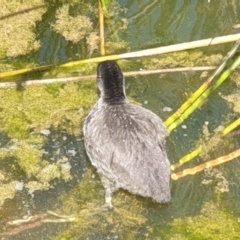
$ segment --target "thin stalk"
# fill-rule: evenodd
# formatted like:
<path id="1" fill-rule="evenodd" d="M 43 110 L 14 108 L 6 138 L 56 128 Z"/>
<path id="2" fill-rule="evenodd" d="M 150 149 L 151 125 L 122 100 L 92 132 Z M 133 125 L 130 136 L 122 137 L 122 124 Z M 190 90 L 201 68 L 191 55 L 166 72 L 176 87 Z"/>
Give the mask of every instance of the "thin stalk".
<path id="1" fill-rule="evenodd" d="M 204 170 L 205 169 L 216 166 L 221 164 L 232 160 L 235 158 L 240 156 L 240 149 L 238 149 L 233 152 L 229 154 L 207 162 L 199 165 L 195 167 L 186 169 L 181 172 L 176 173 L 172 173 L 171 176 L 172 180 L 178 180 L 178 179 L 188 175 L 192 175 L 196 174 L 196 173 Z"/>
<path id="2" fill-rule="evenodd" d="M 101 0 L 98 0 L 99 6 L 99 24 L 100 40 L 100 51 L 102 56 L 106 55 L 105 54 L 105 46 L 104 31 L 104 12 L 103 12 Z"/>
<path id="3" fill-rule="evenodd" d="M 206 82 L 204 82 L 200 88 L 181 106 L 178 110 L 165 121 L 165 125 L 168 126 L 173 123 L 176 119 L 180 117 L 183 112 L 188 108 L 195 102 L 197 98 L 199 98 L 208 87 L 212 84 L 214 79 L 220 74 L 225 67 L 229 59 L 231 59 L 238 49 L 240 44 L 240 39 L 239 39 L 231 50 L 223 60 L 222 64 L 221 64 L 215 72 L 208 78 Z"/>
<path id="4" fill-rule="evenodd" d="M 156 48 L 145 50 L 134 52 L 112 55 L 104 56 L 88 59 L 87 59 L 65 63 L 58 66 L 60 67 L 71 67 L 78 66 L 85 63 L 96 63 L 101 62 L 107 60 L 115 60 L 133 58 L 147 56 L 155 55 L 172 52 L 179 51 L 201 47 L 209 46 L 236 41 L 240 38 L 240 33 L 238 34 L 218 37 L 214 38 L 206 39 L 190 42 L 178 44 L 167 46 Z M 32 69 L 28 69 L 19 70 L 10 72 L 0 73 L 0 78 L 4 78 L 14 76 L 22 73 L 21 70 L 24 73 L 35 71 L 41 71 L 44 66 L 40 66 Z"/>
<path id="5" fill-rule="evenodd" d="M 199 147 L 189 154 L 188 154 L 179 160 L 179 162 L 175 164 L 171 165 L 171 170 L 173 171 L 175 170 L 185 163 L 191 160 L 197 156 L 202 152 L 202 146 Z"/>
<path id="6" fill-rule="evenodd" d="M 185 119 L 195 111 L 208 97 L 211 93 L 225 81 L 240 64 L 240 55 L 235 62 L 231 65 L 229 69 L 224 72 L 217 81 L 204 92 L 189 108 L 187 108 L 183 114 L 170 125 L 168 127 L 168 133 L 169 133 L 182 123 Z"/>
<path id="7" fill-rule="evenodd" d="M 240 118 L 238 119 L 232 123 L 227 127 L 225 128 L 222 134 L 222 136 L 224 136 L 231 132 L 233 130 L 240 125 Z"/>
<path id="8" fill-rule="evenodd" d="M 43 66 L 42 66 L 30 68 L 15 70 L 10 72 L 0 73 L 0 79 L 3 78 L 12 77 L 18 75 L 25 74 L 33 72 L 48 70 L 52 69 L 53 68 L 57 66 L 55 65 L 45 65 Z"/>
<path id="9" fill-rule="evenodd" d="M 197 156 L 202 153 L 202 146 L 199 147 L 189 154 L 188 154 L 180 159 L 176 164 L 171 165 L 171 170 L 174 171 L 185 163 L 193 159 Z M 233 130 L 240 125 L 240 118 L 238 119 L 232 123 L 227 127 L 226 127 L 222 133 L 222 136 L 224 136 L 231 132 Z"/>
<path id="10" fill-rule="evenodd" d="M 110 0 L 101 0 L 102 8 L 104 11 L 107 11 L 108 7 L 109 9 Z"/>
<path id="11" fill-rule="evenodd" d="M 236 130 L 238 131 L 235 131 L 227 135 L 228 138 L 231 137 L 238 135 L 240 135 L 240 130 Z"/>
<path id="12" fill-rule="evenodd" d="M 25 81 L 7 82 L 0 82 L 0 88 L 6 88 L 22 86 L 34 85 L 45 84 L 64 83 L 69 82 L 74 82 L 88 80 L 96 79 L 97 75 L 86 75 L 88 76 L 68 77 L 62 78 L 42 79 L 29 80 Z M 175 68 L 167 69 L 147 70 L 124 72 L 124 76 L 126 77 L 133 76 L 143 76 L 153 74 L 159 74 L 176 72 L 197 71 L 208 71 L 216 69 L 216 67 L 214 66 L 207 66 L 205 67 L 195 67 Z"/>

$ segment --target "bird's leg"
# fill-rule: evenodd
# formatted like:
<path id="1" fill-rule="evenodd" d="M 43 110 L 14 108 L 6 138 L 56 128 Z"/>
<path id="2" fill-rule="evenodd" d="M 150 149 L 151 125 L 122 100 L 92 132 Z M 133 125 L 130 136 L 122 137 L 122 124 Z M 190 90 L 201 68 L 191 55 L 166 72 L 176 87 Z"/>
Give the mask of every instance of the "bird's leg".
<path id="1" fill-rule="evenodd" d="M 105 205 L 103 207 L 108 210 L 112 210 L 113 209 L 112 200 L 112 196 L 113 192 L 117 190 L 118 189 L 115 183 L 104 176 L 101 176 L 101 180 L 103 185 L 105 189 Z"/>
<path id="2" fill-rule="evenodd" d="M 113 209 L 112 200 L 112 194 L 113 192 L 109 189 L 105 189 L 105 207 L 106 205 L 107 209 L 112 210 Z"/>

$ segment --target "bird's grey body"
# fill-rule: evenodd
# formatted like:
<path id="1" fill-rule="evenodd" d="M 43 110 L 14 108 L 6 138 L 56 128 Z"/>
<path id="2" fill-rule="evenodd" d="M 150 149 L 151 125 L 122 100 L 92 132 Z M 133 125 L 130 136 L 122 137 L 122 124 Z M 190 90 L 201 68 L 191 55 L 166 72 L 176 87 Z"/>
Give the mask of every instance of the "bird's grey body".
<path id="1" fill-rule="evenodd" d="M 101 93 L 101 97 L 86 119 L 84 126 L 85 145 L 87 153 L 92 163 L 97 169 L 102 176 L 102 181 L 106 191 L 106 200 L 111 206 L 111 193 L 119 188 L 125 189 L 132 193 L 151 198 L 159 203 L 168 203 L 171 199 L 170 188 L 169 184 L 170 178 L 170 165 L 165 148 L 165 133 L 166 129 L 160 118 L 152 112 L 140 106 L 134 105 L 129 103 L 125 95 L 124 80 L 120 69 L 116 63 L 112 61 L 107 61 L 99 65 L 98 72 L 98 83 Z M 122 78 L 122 83 L 118 84 L 110 83 L 105 84 L 104 81 L 117 81 Z M 109 96 L 107 89 L 113 89 L 117 92 L 113 96 Z M 115 90 L 122 87 L 124 89 Z"/>

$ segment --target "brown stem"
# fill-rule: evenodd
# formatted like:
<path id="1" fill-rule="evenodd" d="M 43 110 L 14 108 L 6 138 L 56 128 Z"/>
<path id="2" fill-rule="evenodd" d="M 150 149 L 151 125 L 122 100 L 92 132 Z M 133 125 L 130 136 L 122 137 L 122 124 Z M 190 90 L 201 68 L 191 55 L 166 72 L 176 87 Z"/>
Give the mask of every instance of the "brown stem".
<path id="1" fill-rule="evenodd" d="M 104 13 L 102 7 L 101 1 L 99 0 L 98 0 L 99 4 L 99 23 L 100 39 L 100 47 L 101 55 L 104 56 L 105 54 L 105 48 L 104 33 Z"/>
<path id="2" fill-rule="evenodd" d="M 30 85 L 47 84 L 73 82 L 88 80 L 96 79 L 96 75 L 86 75 L 88 76 L 71 77 L 61 78 L 45 79 L 31 80 L 19 82 L 0 82 L 0 88 L 1 88 L 22 87 Z M 148 70 L 136 71 L 124 72 L 124 76 L 126 77 L 135 76 L 141 76 L 153 74 L 162 74 L 176 72 L 197 71 L 208 71 L 216 69 L 216 67 L 214 66 L 207 66 L 205 67 L 188 67 L 178 68 L 166 69 Z"/>
<path id="3" fill-rule="evenodd" d="M 233 152 L 229 154 L 207 162 L 199 165 L 195 167 L 186 169 L 181 172 L 176 173 L 172 173 L 171 176 L 172 180 L 178 180 L 178 179 L 187 175 L 193 175 L 207 168 L 213 167 L 229 161 L 234 159 L 235 158 L 240 156 L 240 149 L 238 149 Z"/>

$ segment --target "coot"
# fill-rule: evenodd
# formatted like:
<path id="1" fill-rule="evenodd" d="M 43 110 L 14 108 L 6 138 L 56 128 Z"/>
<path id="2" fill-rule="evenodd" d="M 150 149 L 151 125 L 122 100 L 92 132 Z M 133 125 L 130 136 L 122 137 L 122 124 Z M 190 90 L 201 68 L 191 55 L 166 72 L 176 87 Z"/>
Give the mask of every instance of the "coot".
<path id="1" fill-rule="evenodd" d="M 165 133 L 166 129 L 161 119 L 154 113 L 140 106 L 129 103 L 125 93 L 125 81 L 121 69 L 115 61 L 106 61 L 99 64 L 97 70 L 97 81 L 98 87 L 101 93 L 100 98 L 87 117 L 84 124 L 85 147 L 88 155 L 92 163 L 97 169 L 99 173 L 106 192 L 105 199 L 108 207 L 112 209 L 112 193 L 119 188 L 125 189 L 132 193 L 151 198 L 158 203 L 168 203 L 171 199 L 170 186 L 170 165 L 165 148 Z"/>

